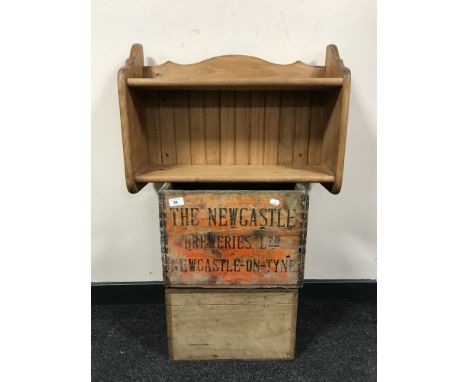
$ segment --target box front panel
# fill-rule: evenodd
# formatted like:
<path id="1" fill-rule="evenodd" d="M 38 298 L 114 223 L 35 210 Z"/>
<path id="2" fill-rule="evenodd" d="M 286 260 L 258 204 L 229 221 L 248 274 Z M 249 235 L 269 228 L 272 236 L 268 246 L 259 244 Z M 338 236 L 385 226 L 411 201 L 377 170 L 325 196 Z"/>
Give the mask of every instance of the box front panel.
<path id="1" fill-rule="evenodd" d="M 217 293 L 207 291 L 180 289 L 176 290 L 168 288 L 166 292 L 168 331 L 170 355 L 172 360 L 235 359 L 290 359 L 294 358 L 297 306 L 297 290 L 282 292 L 251 290 L 243 292 L 237 291 L 224 291 Z"/>
<path id="2" fill-rule="evenodd" d="M 168 190 L 160 193 L 160 202 L 165 280 L 169 286 L 200 286 L 204 287 L 243 286 L 288 286 L 295 287 L 301 284 L 303 272 L 303 256 L 307 218 L 307 196 L 305 192 L 297 191 L 186 191 Z"/>

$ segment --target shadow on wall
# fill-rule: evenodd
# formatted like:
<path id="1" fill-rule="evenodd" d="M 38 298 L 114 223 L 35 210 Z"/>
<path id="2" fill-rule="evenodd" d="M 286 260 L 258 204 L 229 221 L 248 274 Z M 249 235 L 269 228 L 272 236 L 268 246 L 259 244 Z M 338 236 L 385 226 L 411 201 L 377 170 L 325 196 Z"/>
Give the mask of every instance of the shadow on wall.
<path id="1" fill-rule="evenodd" d="M 308 252 L 306 263 L 306 273 L 308 278 L 335 278 L 336 274 L 328 274 L 325 268 L 333 262 L 334 271 L 338 274 L 348 274 L 350 279 L 354 273 L 359 278 L 363 278 L 363 256 L 371 256 L 373 261 L 367 261 L 367 272 L 369 278 L 375 278 L 376 244 L 376 133 L 372 126 L 377 122 L 371 120 L 361 107 L 359 89 L 352 84 L 351 91 L 347 141 L 344 171 L 343 187 L 340 194 L 336 196 L 330 195 L 320 184 L 311 184 L 309 211 Z M 314 275 L 307 274 L 307 268 L 313 269 Z"/>
<path id="2" fill-rule="evenodd" d="M 105 76 L 93 79 L 94 90 L 92 104 L 92 212 L 92 279 L 110 281 L 152 281 L 160 280 L 162 276 L 160 254 L 158 207 L 156 192 L 150 187 L 145 187 L 136 197 L 127 191 L 125 180 L 117 81 L 117 72 L 125 63 L 110 56 L 107 61 Z"/>

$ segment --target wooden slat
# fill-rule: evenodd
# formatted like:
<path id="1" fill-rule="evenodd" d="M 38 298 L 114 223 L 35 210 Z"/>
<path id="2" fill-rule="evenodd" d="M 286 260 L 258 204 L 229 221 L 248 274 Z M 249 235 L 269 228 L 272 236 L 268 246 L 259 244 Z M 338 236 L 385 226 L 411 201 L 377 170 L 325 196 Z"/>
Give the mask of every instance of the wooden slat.
<path id="1" fill-rule="evenodd" d="M 235 96 L 236 101 L 235 116 L 235 164 L 249 164 L 250 122 L 250 92 L 237 92 Z"/>
<path id="2" fill-rule="evenodd" d="M 295 123 L 295 115 L 296 111 L 295 106 L 295 92 L 282 92 L 281 97 L 280 122 L 279 133 L 278 160 L 277 164 L 285 164 L 287 165 L 292 163 Z"/>
<path id="3" fill-rule="evenodd" d="M 264 148 L 265 112 L 265 92 L 251 92 L 250 111 L 250 159 L 249 163 L 254 165 L 263 164 Z"/>
<path id="4" fill-rule="evenodd" d="M 135 178 L 141 182 L 271 182 L 273 178 L 275 182 L 334 182 L 334 174 L 324 166 L 320 165 L 295 166 L 287 165 L 183 165 L 161 166 L 154 165 L 147 168 L 137 174 Z"/>
<path id="5" fill-rule="evenodd" d="M 161 140 L 162 162 L 164 164 L 177 164 L 176 141 L 174 127 L 174 115 L 173 94 L 169 92 L 160 92 L 158 101 L 159 107 L 159 123 L 161 127 Z"/>
<path id="6" fill-rule="evenodd" d="M 291 291 L 285 290 L 281 291 L 263 290 L 253 290 L 231 291 L 226 293 L 222 290 L 214 290 L 210 291 L 204 290 L 197 293 L 188 293 L 187 291 L 179 289 L 171 289 L 171 306 L 204 305 L 214 305 L 265 304 L 291 304 L 292 300 Z"/>
<path id="7" fill-rule="evenodd" d="M 280 106 L 280 92 L 275 91 L 266 93 L 265 106 L 265 133 L 264 160 L 264 164 L 277 164 L 278 156 L 279 130 Z"/>
<path id="8" fill-rule="evenodd" d="M 293 158 L 293 164 L 296 165 L 298 164 L 303 165 L 307 164 L 308 160 L 309 133 L 310 129 L 310 105 L 311 101 L 310 96 L 310 92 L 298 92 L 296 95 L 296 109 L 295 128 Z"/>
<path id="9" fill-rule="evenodd" d="M 321 164 L 322 148 L 322 142 L 325 126 L 323 101 L 321 100 L 322 96 L 320 93 L 312 93 L 311 97 L 310 116 L 310 127 L 308 149 L 308 164 Z"/>
<path id="10" fill-rule="evenodd" d="M 170 92 L 160 92 L 158 97 L 159 111 L 159 120 L 161 132 L 162 164 L 177 164 L 176 149 L 176 143 L 174 125 L 173 95 L 174 94 Z"/>
<path id="11" fill-rule="evenodd" d="M 221 164 L 231 165 L 235 163 L 235 93 L 231 91 L 223 91 L 220 95 L 220 113 L 221 133 L 220 131 L 221 139 Z"/>
<path id="12" fill-rule="evenodd" d="M 187 92 L 174 92 L 174 116 L 175 130 L 176 144 L 177 164 L 190 164 L 191 162 L 190 126 L 189 105 L 189 97 Z"/>
<path id="13" fill-rule="evenodd" d="M 221 164 L 220 155 L 220 126 L 219 103 L 219 92 L 211 91 L 205 93 L 205 139 L 206 161 L 206 165 Z"/>
<path id="14" fill-rule="evenodd" d="M 159 120 L 159 111 L 157 97 L 157 93 L 149 95 L 145 103 L 146 125 L 146 130 L 148 146 L 148 153 L 151 164 L 162 164 L 161 151 L 161 136 Z"/>
<path id="15" fill-rule="evenodd" d="M 191 164 L 206 164 L 205 147 L 205 128 L 204 105 L 204 96 L 203 92 L 194 91 L 190 93 L 190 121 L 191 143 Z"/>

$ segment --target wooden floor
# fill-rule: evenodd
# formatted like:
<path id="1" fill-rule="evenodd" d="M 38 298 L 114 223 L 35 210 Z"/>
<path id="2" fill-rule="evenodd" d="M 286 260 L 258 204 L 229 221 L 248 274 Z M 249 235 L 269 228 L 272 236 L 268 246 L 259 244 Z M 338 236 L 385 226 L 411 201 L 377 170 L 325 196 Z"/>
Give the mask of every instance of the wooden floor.
<path id="1" fill-rule="evenodd" d="M 332 172 L 322 165 L 295 166 L 287 165 L 153 165 L 139 172 L 134 179 L 139 182 L 231 182 L 234 180 L 237 182 L 271 182 L 273 178 L 275 182 L 317 182 L 330 183 L 334 182 L 334 176 Z"/>

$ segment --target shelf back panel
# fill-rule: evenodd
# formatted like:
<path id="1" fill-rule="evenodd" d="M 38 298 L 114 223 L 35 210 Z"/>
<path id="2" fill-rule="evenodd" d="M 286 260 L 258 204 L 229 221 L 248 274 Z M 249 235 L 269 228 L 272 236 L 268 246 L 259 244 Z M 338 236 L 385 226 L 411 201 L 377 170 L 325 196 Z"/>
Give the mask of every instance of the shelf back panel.
<path id="1" fill-rule="evenodd" d="M 322 160 L 322 141 L 328 122 L 328 104 L 338 91 L 331 89 L 324 91 L 186 91 L 149 90 L 138 90 L 135 95 L 142 98 L 145 108 L 143 119 L 148 141 L 148 155 L 152 165 L 173 165 L 180 164 L 205 165 L 313 165 L 320 164 Z"/>

